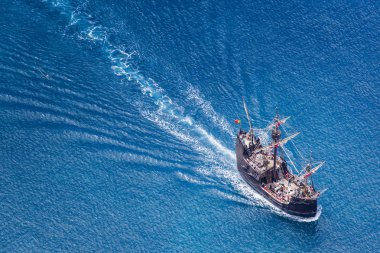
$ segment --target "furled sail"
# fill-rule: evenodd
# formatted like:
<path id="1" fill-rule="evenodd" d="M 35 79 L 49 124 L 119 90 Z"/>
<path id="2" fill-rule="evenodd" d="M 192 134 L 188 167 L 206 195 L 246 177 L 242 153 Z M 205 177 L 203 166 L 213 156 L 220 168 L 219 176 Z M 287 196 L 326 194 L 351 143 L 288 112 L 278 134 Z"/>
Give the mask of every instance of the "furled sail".
<path id="1" fill-rule="evenodd" d="M 277 125 L 277 127 L 278 127 L 286 122 L 290 117 L 291 116 L 287 117 L 277 121 L 278 122 L 272 123 L 266 128 L 271 129 Z"/>
<path id="2" fill-rule="evenodd" d="M 324 165 L 325 162 L 323 162 L 321 163 L 308 172 L 303 175 L 302 176 L 302 177 L 307 178 L 313 174 L 320 168 Z"/>
<path id="3" fill-rule="evenodd" d="M 301 133 L 299 132 L 298 132 L 294 134 L 288 137 L 287 137 L 276 143 L 274 143 L 268 146 L 258 149 L 255 150 L 260 151 L 266 149 L 272 149 L 274 147 L 280 147 L 284 145 L 290 140 L 294 138 Z"/>

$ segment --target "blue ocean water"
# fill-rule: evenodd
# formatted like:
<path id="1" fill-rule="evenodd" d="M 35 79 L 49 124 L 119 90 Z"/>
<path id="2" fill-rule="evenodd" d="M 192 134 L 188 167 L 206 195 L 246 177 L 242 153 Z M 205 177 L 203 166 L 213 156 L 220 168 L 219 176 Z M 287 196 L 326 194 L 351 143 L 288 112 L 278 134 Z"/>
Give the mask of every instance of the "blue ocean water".
<path id="1" fill-rule="evenodd" d="M 378 2 L 346 1 L 217 1 L 213 0 L 191 1 L 142 0 L 138 1 L 71 1 L 67 0 L 17 1 L 0 1 L 0 198 L 1 208 L 0 252 L 83 251 L 120 252 L 376 252 L 380 247 L 379 175 L 380 75 L 380 7 Z M 317 189 L 329 188 L 320 199 L 320 212 L 314 220 L 290 217 L 269 204 L 246 185 L 237 174 L 234 155 L 234 138 L 237 128 L 232 121 L 240 117 L 247 128 L 241 101 L 242 96 L 246 97 L 255 128 L 265 128 L 278 107 L 282 115 L 292 115 L 285 132 L 302 131 L 296 140 L 297 147 L 306 158 L 312 149 L 313 160 L 325 160 L 327 165 L 313 177 Z M 299 168 L 305 163 L 292 143 L 287 148 Z"/>

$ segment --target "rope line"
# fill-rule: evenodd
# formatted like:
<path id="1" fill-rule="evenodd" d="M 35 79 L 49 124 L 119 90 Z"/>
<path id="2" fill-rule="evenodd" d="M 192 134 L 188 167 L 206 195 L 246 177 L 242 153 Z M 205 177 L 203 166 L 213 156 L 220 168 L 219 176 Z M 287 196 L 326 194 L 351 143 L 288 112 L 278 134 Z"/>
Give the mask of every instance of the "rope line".
<path id="1" fill-rule="evenodd" d="M 288 158 L 294 168 L 297 173 L 299 173 L 299 172 L 294 164 L 292 160 L 286 151 L 286 150 L 287 149 L 283 148 L 282 149 Z"/>
<path id="2" fill-rule="evenodd" d="M 294 140 L 290 140 L 290 141 L 293 145 L 295 147 L 296 151 L 303 161 L 306 161 L 306 159 L 304 158 L 299 150 L 293 141 Z M 288 134 L 284 127 L 283 128 L 283 129 L 286 135 L 288 135 Z"/>

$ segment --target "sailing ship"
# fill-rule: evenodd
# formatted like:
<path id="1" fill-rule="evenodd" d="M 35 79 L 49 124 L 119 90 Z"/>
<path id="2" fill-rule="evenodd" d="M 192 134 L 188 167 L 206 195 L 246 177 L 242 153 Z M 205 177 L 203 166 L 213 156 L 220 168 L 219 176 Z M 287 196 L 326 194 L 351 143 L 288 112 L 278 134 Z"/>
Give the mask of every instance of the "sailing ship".
<path id="1" fill-rule="evenodd" d="M 259 138 L 255 136 L 250 117 L 243 96 L 243 102 L 244 108 L 250 129 L 247 131 L 242 130 L 240 120 L 234 121 L 240 124 L 240 129 L 237 135 L 236 142 L 236 147 L 237 169 L 244 180 L 257 192 L 277 207 L 289 214 L 297 216 L 308 217 L 314 217 L 317 213 L 317 200 L 324 191 L 317 191 L 314 187 L 312 175 L 320 169 L 325 162 L 320 162 L 313 168 L 311 161 L 299 171 L 293 172 L 296 168 L 288 155 L 284 145 L 296 137 L 300 133 L 295 133 L 281 140 L 281 130 L 282 126 L 290 117 L 280 119 L 278 112 L 267 128 L 271 133 L 272 144 L 264 146 Z M 294 168 L 288 167 L 288 162 L 284 157 L 284 153 Z"/>

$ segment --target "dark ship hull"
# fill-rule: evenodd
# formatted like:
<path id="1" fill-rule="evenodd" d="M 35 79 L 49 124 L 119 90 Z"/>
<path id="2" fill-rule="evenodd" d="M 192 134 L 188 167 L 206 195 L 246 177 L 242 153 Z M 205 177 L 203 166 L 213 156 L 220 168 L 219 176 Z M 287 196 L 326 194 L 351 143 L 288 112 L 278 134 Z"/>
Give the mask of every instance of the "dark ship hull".
<path id="1" fill-rule="evenodd" d="M 252 171 L 249 164 L 247 163 L 245 158 L 247 158 L 246 150 L 244 150 L 244 146 L 238 137 L 236 140 L 236 148 L 237 168 L 239 172 L 242 177 L 250 186 L 252 188 L 270 202 L 277 207 L 281 209 L 287 213 L 292 215 L 304 217 L 312 217 L 316 216 L 317 212 L 317 199 L 305 199 L 293 197 L 288 201 L 282 201 L 274 196 L 272 196 L 271 191 L 263 184 L 256 180 L 256 178 L 252 175 Z"/>

